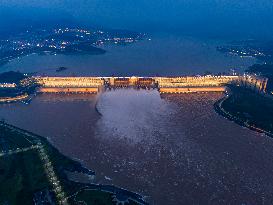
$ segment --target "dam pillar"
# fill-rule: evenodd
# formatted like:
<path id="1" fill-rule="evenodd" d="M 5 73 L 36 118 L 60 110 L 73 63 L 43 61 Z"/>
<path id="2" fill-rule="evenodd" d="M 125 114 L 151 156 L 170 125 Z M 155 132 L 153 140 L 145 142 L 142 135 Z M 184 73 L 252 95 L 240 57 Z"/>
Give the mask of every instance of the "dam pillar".
<path id="1" fill-rule="evenodd" d="M 115 78 L 113 77 L 112 76 L 109 80 L 109 82 L 110 86 L 114 86 L 115 84 Z"/>

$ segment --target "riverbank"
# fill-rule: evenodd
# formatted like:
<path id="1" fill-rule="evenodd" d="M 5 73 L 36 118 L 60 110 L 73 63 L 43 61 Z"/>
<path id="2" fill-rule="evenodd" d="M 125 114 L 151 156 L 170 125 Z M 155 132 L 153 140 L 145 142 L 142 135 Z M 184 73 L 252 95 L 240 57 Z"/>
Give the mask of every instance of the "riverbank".
<path id="1" fill-rule="evenodd" d="M 0 125 L 1 134 L 0 139 L 0 164 L 6 166 L 1 166 L 0 173 L 0 181 L 2 185 L 0 188 L 2 194 L 0 194 L 0 203 L 11 202 L 18 205 L 23 196 L 25 204 L 32 204 L 35 194 L 41 194 L 43 190 L 48 190 L 53 193 L 52 196 L 52 200 L 57 199 L 58 204 L 65 204 L 66 200 L 70 204 L 78 204 L 78 201 L 84 201 L 84 199 L 77 194 L 88 189 L 96 192 L 98 194 L 93 195 L 92 200 L 99 202 L 102 200 L 106 201 L 109 205 L 114 204 L 113 200 L 117 198 L 126 200 L 132 204 L 146 204 L 140 195 L 131 192 L 111 185 L 106 185 L 86 183 L 78 183 L 69 180 L 65 172 L 66 171 L 80 173 L 90 176 L 94 176 L 95 172 L 83 167 L 80 163 L 70 159 L 62 154 L 48 142 L 45 138 L 27 131 L 8 124 L 2 121 Z M 19 185 L 11 192 L 7 192 L 7 188 L 12 186 L 15 184 Z M 12 161 L 18 161 L 16 170 L 12 170 L 15 168 Z M 107 193 L 108 198 L 104 200 L 103 196 Z M 87 199 L 86 204 L 91 204 Z M 13 176 L 8 174 L 14 172 Z M 35 160 L 35 164 L 31 163 Z M 28 167 L 33 167 L 30 169 L 26 168 Z M 23 181 L 19 180 L 23 178 Z"/>
<path id="2" fill-rule="evenodd" d="M 47 137 L 48 141 L 64 155 L 81 163 L 89 169 L 96 171 L 96 177 L 92 183 L 119 186 L 140 194 L 151 204 L 163 205 L 192 204 L 240 204 L 244 203 L 255 204 L 272 204 L 273 180 L 272 176 L 273 164 L 272 156 L 273 140 L 263 135 L 241 127 L 217 114 L 213 108 L 213 104 L 222 97 L 222 93 L 167 94 L 161 95 L 155 90 L 143 90 L 118 89 L 110 92 L 104 92 L 98 102 L 98 108 L 102 116 L 95 111 L 96 95 L 92 94 L 44 94 L 38 95 L 27 105 L 20 103 L 0 105 L 0 116 L 13 125 Z M 78 193 L 82 196 L 88 195 L 92 192 L 96 196 L 96 191 L 91 191 Z M 74 178 L 82 176 L 73 174 L 73 181 L 81 181 Z"/>
<path id="3" fill-rule="evenodd" d="M 229 72 L 230 68 L 238 68 L 242 72 L 257 61 L 254 59 L 241 58 L 237 56 L 230 56 L 224 55 L 215 49 L 217 45 L 222 45 L 223 41 L 194 38 L 188 36 L 172 35 L 165 33 L 152 35 L 152 41 L 141 41 L 125 46 L 118 46 L 114 44 L 101 45 L 100 48 L 108 51 L 103 55 L 64 55 L 60 54 L 54 55 L 31 55 L 12 60 L 0 68 L 4 71 L 17 70 L 26 73 L 35 73 L 38 75 L 56 75 L 69 76 L 73 75 L 82 76 L 110 76 L 114 75 L 127 76 L 167 76 L 186 75 L 203 74 L 206 70 L 215 73 Z M 55 69 L 51 68 L 68 67 L 69 69 L 57 74 Z M 195 59 L 193 62 L 191 59 Z"/>
<path id="4" fill-rule="evenodd" d="M 25 95 L 14 96 L 16 97 L 0 97 L 0 103 L 9 103 L 16 102 L 28 99 L 29 95 L 27 94 L 23 94 Z"/>
<path id="5" fill-rule="evenodd" d="M 219 100 L 214 104 L 214 108 L 217 113 L 238 124 L 241 126 L 246 127 L 254 131 L 258 132 L 263 133 L 273 138 L 273 117 L 272 113 L 273 107 L 273 103 L 272 99 L 267 97 L 262 94 L 259 94 L 244 88 L 233 86 L 229 86 L 230 90 L 226 96 Z"/>

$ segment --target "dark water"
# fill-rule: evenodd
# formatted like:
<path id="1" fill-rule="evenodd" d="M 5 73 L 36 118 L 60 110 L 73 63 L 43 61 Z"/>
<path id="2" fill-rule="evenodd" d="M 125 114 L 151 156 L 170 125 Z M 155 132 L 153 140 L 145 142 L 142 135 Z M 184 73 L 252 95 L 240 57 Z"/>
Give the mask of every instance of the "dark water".
<path id="1" fill-rule="evenodd" d="M 96 182 L 114 184 L 142 194 L 152 204 L 166 205 L 189 204 L 273 204 L 273 161 L 272 154 L 273 143 L 272 139 L 239 126 L 217 115 L 213 109 L 213 103 L 223 95 L 215 93 L 200 94 L 168 95 L 160 96 L 157 91 L 135 90 L 117 90 L 103 93 L 98 100 L 95 95 L 57 95 L 45 94 L 39 95 L 28 105 L 20 104 L 0 105 L 0 117 L 18 126 L 48 137 L 50 141 L 66 155 L 80 160 L 88 167 L 97 172 Z M 98 110 L 102 115 L 101 117 L 95 110 L 96 101 Z"/>
<path id="2" fill-rule="evenodd" d="M 169 75 L 203 74 L 207 70 L 215 73 L 224 72 L 229 72 L 231 68 L 242 72 L 256 61 L 252 58 L 241 58 L 237 56 L 233 56 L 225 55 L 216 51 L 216 46 L 226 44 L 222 41 L 202 39 L 166 34 L 160 34 L 151 36 L 152 40 L 146 40 L 125 46 L 118 46 L 110 45 L 102 47 L 108 52 L 103 55 L 58 55 L 54 56 L 50 55 L 32 55 L 14 60 L 0 68 L 1 71 L 16 70 L 24 72 L 37 72 L 37 74 L 54 75 L 76 75 L 99 76 L 109 76 L 113 75 L 128 76 L 136 75 L 140 76 Z M 56 73 L 56 68 L 63 66 L 69 68 L 65 71 Z"/>

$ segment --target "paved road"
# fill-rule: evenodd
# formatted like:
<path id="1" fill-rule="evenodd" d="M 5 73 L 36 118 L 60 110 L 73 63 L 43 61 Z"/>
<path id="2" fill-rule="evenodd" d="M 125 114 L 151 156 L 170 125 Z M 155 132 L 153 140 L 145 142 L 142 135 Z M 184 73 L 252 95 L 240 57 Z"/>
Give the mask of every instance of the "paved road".
<path id="1" fill-rule="evenodd" d="M 14 150 L 8 150 L 8 152 L 0 152 L 0 157 L 6 156 L 8 155 L 17 154 L 23 152 L 29 151 L 30 150 L 37 149 L 41 160 L 43 162 L 43 166 L 45 170 L 46 175 L 50 182 L 51 183 L 59 204 L 64 205 L 68 205 L 67 198 L 58 178 L 54 170 L 54 168 L 53 164 L 50 160 L 48 155 L 44 147 L 38 138 L 26 131 L 17 128 L 2 122 L 0 122 L 0 126 L 2 126 L 6 127 L 23 135 L 25 139 L 29 141 L 32 145 L 35 141 L 35 144 L 30 146 L 31 147 L 23 148 L 18 148 Z M 33 141 L 31 141 L 26 137 L 29 137 L 33 139 Z"/>

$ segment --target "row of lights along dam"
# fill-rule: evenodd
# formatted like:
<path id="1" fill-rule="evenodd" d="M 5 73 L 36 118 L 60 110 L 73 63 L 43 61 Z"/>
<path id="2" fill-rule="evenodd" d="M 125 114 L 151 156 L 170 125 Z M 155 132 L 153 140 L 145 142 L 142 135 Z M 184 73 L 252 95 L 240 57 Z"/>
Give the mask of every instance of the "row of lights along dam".
<path id="1" fill-rule="evenodd" d="M 233 76 L 235 75 L 216 76 L 209 75 L 205 76 L 194 76 L 172 77 L 94 77 L 42 77 L 38 76 L 34 77 L 29 77 L 21 81 L 20 84 L 29 87 L 33 86 L 33 83 L 39 87 L 35 90 L 39 93 L 97 93 L 113 89 L 122 88 L 149 89 L 156 89 L 161 93 L 185 93 L 208 92 L 226 92 L 228 84 L 234 84 L 248 88 L 249 88 L 259 93 L 265 93 L 268 79 L 260 76 L 253 75 Z M 28 93 L 18 92 L 17 95 L 7 96 L 0 97 L 0 103 L 7 103 L 19 101 L 27 102 L 31 98 Z M 3 89 L 16 90 L 17 85 L 15 84 L 0 83 L 0 88 Z"/>
<path id="2" fill-rule="evenodd" d="M 160 93 L 179 93 L 202 92 L 224 92 L 226 89 L 226 84 L 235 83 L 239 86 L 245 86 L 261 92 L 265 91 L 267 83 L 267 79 L 262 77 L 246 75 L 242 76 L 216 76 L 208 75 L 206 76 L 195 76 L 173 77 L 100 77 L 35 77 L 36 81 L 40 84 L 39 92 L 54 93 L 79 93 L 97 93 L 108 89 L 123 88 L 133 88 L 158 89 Z"/>

